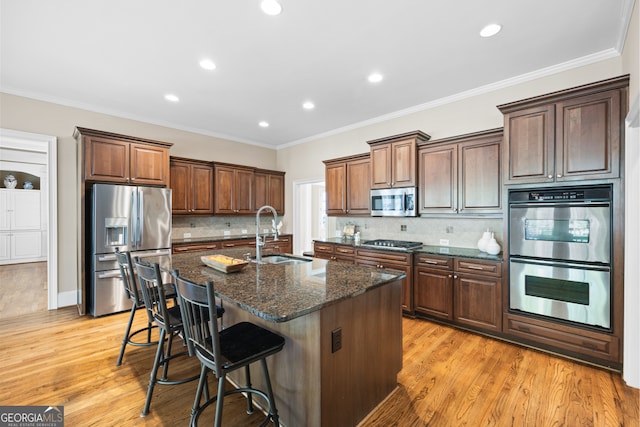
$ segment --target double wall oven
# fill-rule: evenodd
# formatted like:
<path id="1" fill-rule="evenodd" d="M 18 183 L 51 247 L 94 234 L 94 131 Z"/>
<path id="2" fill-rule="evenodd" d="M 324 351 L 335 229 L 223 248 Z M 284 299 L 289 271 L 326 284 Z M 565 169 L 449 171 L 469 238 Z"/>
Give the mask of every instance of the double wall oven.
<path id="1" fill-rule="evenodd" d="M 510 311 L 537 315 L 603 330 L 611 330 L 612 287 L 611 283 L 612 223 L 612 188 L 609 184 L 601 186 L 510 190 L 509 195 L 509 303 Z"/>

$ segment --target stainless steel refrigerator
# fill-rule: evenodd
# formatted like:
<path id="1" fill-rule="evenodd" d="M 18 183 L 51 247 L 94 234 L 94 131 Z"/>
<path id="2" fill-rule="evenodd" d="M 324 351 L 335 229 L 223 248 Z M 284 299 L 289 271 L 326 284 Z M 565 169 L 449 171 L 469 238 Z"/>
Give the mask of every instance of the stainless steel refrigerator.
<path id="1" fill-rule="evenodd" d="M 114 253 L 117 247 L 120 251 L 131 251 L 132 257 L 150 255 L 171 254 L 171 190 L 163 188 L 101 184 L 95 184 L 92 189 L 91 214 L 91 235 L 90 252 L 91 266 L 88 279 L 87 299 L 89 311 L 93 316 L 101 316 L 131 309 L 131 302 L 126 295 Z"/>

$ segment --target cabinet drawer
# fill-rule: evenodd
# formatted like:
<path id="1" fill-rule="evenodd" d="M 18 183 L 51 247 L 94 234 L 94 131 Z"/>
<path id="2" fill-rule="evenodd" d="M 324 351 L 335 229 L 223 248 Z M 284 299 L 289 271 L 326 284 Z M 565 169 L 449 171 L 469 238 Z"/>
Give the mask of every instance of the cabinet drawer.
<path id="1" fill-rule="evenodd" d="M 506 313 L 504 321 L 504 332 L 511 335 L 571 352 L 603 360 L 608 360 L 616 363 L 620 362 L 619 339 L 612 335 L 590 331 L 572 327 Z"/>
<path id="2" fill-rule="evenodd" d="M 473 260 L 469 259 L 460 259 L 456 258 L 454 264 L 454 271 L 461 273 L 471 273 L 495 276 L 496 277 L 501 277 L 501 263 L 497 262 Z"/>
<path id="3" fill-rule="evenodd" d="M 411 266 L 412 254 L 408 253 L 395 252 L 391 251 L 375 251 L 359 249 L 356 252 L 356 256 L 359 258 L 369 259 L 374 260 L 382 264 L 395 264 L 403 266 Z"/>
<path id="4" fill-rule="evenodd" d="M 331 254 L 333 253 L 334 245 L 331 244 L 317 243 L 318 242 L 314 243 L 314 250 L 317 254 L 317 252 L 321 252 Z"/>
<path id="5" fill-rule="evenodd" d="M 190 252 L 194 251 L 209 250 L 213 250 L 218 249 L 218 243 L 208 243 L 206 244 L 180 245 L 173 246 L 172 251 L 174 253 Z"/>
<path id="6" fill-rule="evenodd" d="M 351 246 L 336 245 L 334 249 L 336 255 L 341 255 L 339 254 L 346 255 L 354 255 L 355 251 L 355 249 Z"/>
<path id="7" fill-rule="evenodd" d="M 415 262 L 416 266 L 426 267 L 433 268 L 446 269 L 451 270 L 453 267 L 453 259 L 446 257 L 439 257 L 431 255 L 425 254 L 415 254 Z"/>

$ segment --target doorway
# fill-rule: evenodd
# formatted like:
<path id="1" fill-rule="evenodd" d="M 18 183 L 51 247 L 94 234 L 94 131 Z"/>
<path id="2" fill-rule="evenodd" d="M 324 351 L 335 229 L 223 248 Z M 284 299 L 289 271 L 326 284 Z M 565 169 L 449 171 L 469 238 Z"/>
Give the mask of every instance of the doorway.
<path id="1" fill-rule="evenodd" d="M 0 129 L 0 170 L 9 169 L 34 174 L 40 177 L 41 190 L 43 194 L 44 211 L 46 216 L 45 249 L 42 251 L 46 253 L 47 305 L 49 310 L 58 308 L 58 289 L 57 214 L 57 137 L 4 129 Z"/>
<path id="2" fill-rule="evenodd" d="M 323 178 L 314 179 L 294 181 L 294 195 L 293 199 L 294 211 L 294 254 L 302 255 L 304 252 L 313 252 L 313 241 L 316 239 L 326 239 L 328 230 L 336 227 L 330 223 L 336 219 L 326 216 L 326 200 L 325 183 Z"/>

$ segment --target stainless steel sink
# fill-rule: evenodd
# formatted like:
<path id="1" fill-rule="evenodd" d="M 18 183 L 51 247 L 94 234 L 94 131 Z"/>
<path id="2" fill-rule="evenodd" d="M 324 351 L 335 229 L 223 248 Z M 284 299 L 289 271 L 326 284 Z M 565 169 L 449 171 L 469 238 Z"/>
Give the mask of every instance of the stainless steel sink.
<path id="1" fill-rule="evenodd" d="M 297 257 L 297 256 L 281 254 L 271 254 L 269 255 L 262 255 L 260 263 L 263 264 L 269 264 L 290 265 L 301 264 L 306 263 L 312 260 L 309 258 Z M 253 262 L 258 262 L 254 257 L 250 260 Z"/>

